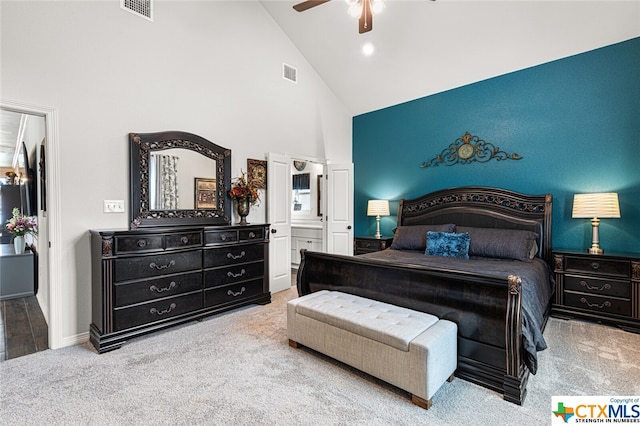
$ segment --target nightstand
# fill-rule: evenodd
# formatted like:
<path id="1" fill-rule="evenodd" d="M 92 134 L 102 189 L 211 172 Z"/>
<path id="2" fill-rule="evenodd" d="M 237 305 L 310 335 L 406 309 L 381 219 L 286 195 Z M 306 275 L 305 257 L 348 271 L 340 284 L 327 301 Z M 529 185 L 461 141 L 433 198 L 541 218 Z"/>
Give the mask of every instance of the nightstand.
<path id="1" fill-rule="evenodd" d="M 553 316 L 563 318 L 581 318 L 615 325 L 625 330 L 640 333 L 640 253 L 606 253 L 602 255 L 594 255 L 583 252 L 567 250 L 554 250 L 553 254 L 554 258 L 556 285 L 555 303 L 552 308 Z"/>
<path id="2" fill-rule="evenodd" d="M 357 255 L 379 251 L 383 250 L 391 246 L 394 237 L 390 237 L 382 236 L 381 238 L 377 238 L 373 236 L 356 236 L 354 243 L 354 254 Z"/>

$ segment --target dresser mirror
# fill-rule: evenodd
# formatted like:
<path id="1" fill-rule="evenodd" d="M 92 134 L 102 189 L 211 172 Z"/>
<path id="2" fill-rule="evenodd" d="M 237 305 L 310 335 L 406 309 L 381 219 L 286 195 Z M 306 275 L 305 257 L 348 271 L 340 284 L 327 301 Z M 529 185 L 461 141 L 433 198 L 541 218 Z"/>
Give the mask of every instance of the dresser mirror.
<path id="1" fill-rule="evenodd" d="M 154 133 L 130 133 L 130 228 L 191 225 L 229 225 L 231 220 L 231 203 L 226 194 L 230 188 L 231 150 L 219 146 L 199 136 L 184 132 L 170 131 Z"/>

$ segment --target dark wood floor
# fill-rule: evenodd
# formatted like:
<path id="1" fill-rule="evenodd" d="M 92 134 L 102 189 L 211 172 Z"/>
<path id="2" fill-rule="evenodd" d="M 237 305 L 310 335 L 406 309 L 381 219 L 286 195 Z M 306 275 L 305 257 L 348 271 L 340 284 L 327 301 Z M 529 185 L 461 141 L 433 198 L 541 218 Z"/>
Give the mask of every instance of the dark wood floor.
<path id="1" fill-rule="evenodd" d="M 29 297 L 12 299 L 0 301 L 0 361 L 6 360 L 48 349 L 48 328 L 45 320 L 35 295 Z"/>

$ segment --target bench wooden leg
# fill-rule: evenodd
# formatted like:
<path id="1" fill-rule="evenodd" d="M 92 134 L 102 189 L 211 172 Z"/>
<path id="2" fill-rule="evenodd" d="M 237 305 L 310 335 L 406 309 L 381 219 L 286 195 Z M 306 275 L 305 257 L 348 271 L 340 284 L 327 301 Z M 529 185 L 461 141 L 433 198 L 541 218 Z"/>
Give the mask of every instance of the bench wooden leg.
<path id="1" fill-rule="evenodd" d="M 297 342 L 290 339 L 289 340 L 289 346 L 290 346 L 297 349 L 298 348 L 299 348 L 303 345 L 301 345 Z"/>
<path id="2" fill-rule="evenodd" d="M 447 379 L 448 382 L 452 382 L 454 378 L 454 373 L 450 374 L 452 375 Z"/>
<path id="3" fill-rule="evenodd" d="M 426 400 L 418 396 L 412 394 L 412 403 L 418 406 L 427 410 L 430 408 L 432 404 L 432 400 Z"/>

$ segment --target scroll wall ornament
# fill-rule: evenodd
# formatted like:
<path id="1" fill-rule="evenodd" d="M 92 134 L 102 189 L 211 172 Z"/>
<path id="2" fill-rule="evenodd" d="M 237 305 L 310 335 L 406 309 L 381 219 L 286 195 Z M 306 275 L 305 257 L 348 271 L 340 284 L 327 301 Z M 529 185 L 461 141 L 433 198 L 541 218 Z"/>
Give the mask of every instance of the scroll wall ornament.
<path id="1" fill-rule="evenodd" d="M 468 131 L 454 142 L 428 162 L 424 162 L 419 166 L 422 168 L 437 166 L 441 164 L 448 166 L 456 164 L 468 164 L 474 162 L 487 162 L 492 159 L 499 161 L 510 159 L 519 160 L 523 157 L 515 153 L 510 154 L 502 150 L 491 143 L 480 139 L 476 136 L 471 135 Z"/>

